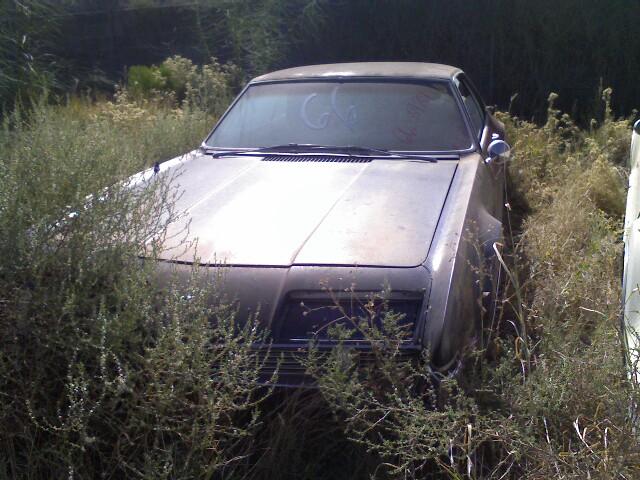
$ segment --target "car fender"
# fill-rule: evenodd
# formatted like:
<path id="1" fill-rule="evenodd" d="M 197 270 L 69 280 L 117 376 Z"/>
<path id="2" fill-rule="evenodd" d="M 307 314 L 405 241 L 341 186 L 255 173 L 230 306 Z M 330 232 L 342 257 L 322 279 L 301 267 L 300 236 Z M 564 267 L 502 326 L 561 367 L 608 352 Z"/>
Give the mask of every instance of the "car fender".
<path id="1" fill-rule="evenodd" d="M 423 343 L 430 348 L 434 365 L 445 370 L 458 356 L 477 327 L 481 312 L 481 300 L 484 287 L 483 276 L 487 266 L 494 264 L 491 260 L 495 258 L 494 243 L 502 240 L 502 225 L 500 220 L 490 213 L 489 207 L 492 203 L 493 190 L 497 187 L 494 179 L 480 155 L 474 154 L 461 159 L 442 213 L 431 251 L 425 265 L 432 274 L 433 279 Z"/>

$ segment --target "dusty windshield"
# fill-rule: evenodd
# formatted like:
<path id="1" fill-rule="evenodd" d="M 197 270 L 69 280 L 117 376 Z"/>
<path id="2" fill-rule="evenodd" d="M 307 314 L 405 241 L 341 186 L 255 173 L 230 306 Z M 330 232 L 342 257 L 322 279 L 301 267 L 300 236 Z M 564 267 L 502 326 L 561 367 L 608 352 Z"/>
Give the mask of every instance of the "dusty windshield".
<path id="1" fill-rule="evenodd" d="M 257 148 L 294 143 L 344 146 L 351 145 L 397 151 L 417 151 L 428 152 L 465 150 L 471 147 L 472 142 L 461 113 L 448 83 L 440 81 L 420 83 L 377 82 L 373 81 L 313 82 L 300 81 L 255 85 L 249 87 L 207 140 L 206 145 L 216 148 Z"/>

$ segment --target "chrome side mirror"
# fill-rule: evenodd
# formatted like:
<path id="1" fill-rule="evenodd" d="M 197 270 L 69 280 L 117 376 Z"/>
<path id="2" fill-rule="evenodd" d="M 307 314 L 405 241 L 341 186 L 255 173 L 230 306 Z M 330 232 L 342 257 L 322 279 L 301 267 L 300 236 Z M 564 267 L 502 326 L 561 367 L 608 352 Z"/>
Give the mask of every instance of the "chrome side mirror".
<path id="1" fill-rule="evenodd" d="M 488 164 L 492 163 L 499 159 L 503 159 L 505 160 L 509 159 L 511 151 L 510 145 L 506 142 L 502 140 L 493 140 L 490 144 L 487 151 L 489 156 L 485 159 L 485 163 Z"/>
<path id="2" fill-rule="evenodd" d="M 639 120 L 637 121 L 636 121 L 633 127 L 633 131 L 637 134 L 640 134 L 640 120 Z"/>

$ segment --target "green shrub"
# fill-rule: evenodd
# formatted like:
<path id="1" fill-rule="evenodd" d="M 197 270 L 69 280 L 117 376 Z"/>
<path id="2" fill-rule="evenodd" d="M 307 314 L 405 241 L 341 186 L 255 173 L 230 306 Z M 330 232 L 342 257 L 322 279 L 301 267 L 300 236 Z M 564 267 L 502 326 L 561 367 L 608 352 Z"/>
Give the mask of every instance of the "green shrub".
<path id="1" fill-rule="evenodd" d="M 127 81 L 127 87 L 135 97 L 148 98 L 155 93 L 162 91 L 167 87 L 167 81 L 165 76 L 159 68 L 154 66 L 135 65 L 128 68 Z"/>
<path id="2" fill-rule="evenodd" d="M 232 64 L 221 64 L 213 57 L 210 63 L 200 66 L 196 66 L 188 59 L 178 56 L 174 56 L 167 59 L 160 66 L 131 66 L 128 73 L 127 89 L 134 99 L 159 100 L 167 100 L 180 106 L 219 115 L 224 111 L 233 98 L 234 92 L 239 87 L 240 71 Z"/>

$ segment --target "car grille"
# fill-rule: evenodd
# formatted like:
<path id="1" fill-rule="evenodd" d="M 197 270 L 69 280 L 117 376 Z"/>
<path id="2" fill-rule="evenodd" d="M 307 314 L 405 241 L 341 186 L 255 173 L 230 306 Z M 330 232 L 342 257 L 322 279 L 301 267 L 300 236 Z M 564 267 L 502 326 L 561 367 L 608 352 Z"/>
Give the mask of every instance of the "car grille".
<path id="1" fill-rule="evenodd" d="M 347 156 L 328 156 L 306 155 L 275 155 L 273 156 L 265 156 L 262 161 L 269 162 L 306 162 L 329 163 L 370 163 L 373 159 L 367 158 Z"/>
<path id="2" fill-rule="evenodd" d="M 261 382 L 266 383 L 271 381 L 273 374 L 277 371 L 276 385 L 293 386 L 310 385 L 314 383 L 313 378 L 307 373 L 304 362 L 308 354 L 307 347 L 292 347 L 265 348 L 261 353 L 261 365 L 260 376 Z M 364 369 L 376 366 L 379 357 L 369 348 L 354 348 L 347 350 L 352 354 L 357 356 L 357 366 Z M 394 357 L 395 362 L 405 363 L 416 361 L 420 358 L 420 348 L 413 346 L 409 346 L 398 350 Z M 320 364 L 323 356 L 329 355 L 329 350 L 325 348 L 320 353 Z"/>
<path id="3" fill-rule="evenodd" d="M 359 299 L 351 299 L 336 301 L 321 299 L 309 299 L 297 300 L 290 299 L 285 306 L 282 317 L 282 326 L 278 336 L 283 341 L 290 341 L 325 340 L 330 339 L 330 327 L 340 326 L 350 330 L 351 340 L 363 340 L 363 334 L 354 327 L 358 322 L 361 326 L 364 322 L 369 326 L 384 331 L 383 319 L 387 312 L 397 316 L 397 325 L 401 326 L 406 334 L 414 333 L 412 327 L 416 324 L 421 308 L 421 300 L 391 300 L 371 302 Z"/>
<path id="4" fill-rule="evenodd" d="M 306 349 L 294 349 L 296 348 L 290 350 L 274 349 L 265 352 L 262 358 L 262 371 L 273 373 L 279 366 L 279 371 L 287 375 L 304 374 L 306 370 L 301 361 L 306 357 L 307 353 Z"/>

